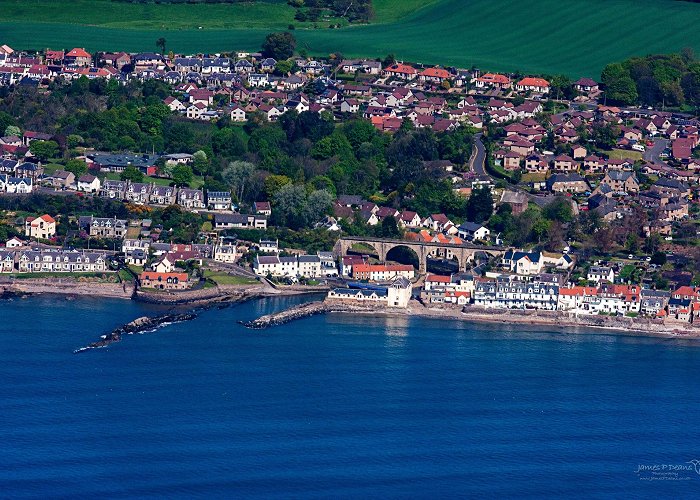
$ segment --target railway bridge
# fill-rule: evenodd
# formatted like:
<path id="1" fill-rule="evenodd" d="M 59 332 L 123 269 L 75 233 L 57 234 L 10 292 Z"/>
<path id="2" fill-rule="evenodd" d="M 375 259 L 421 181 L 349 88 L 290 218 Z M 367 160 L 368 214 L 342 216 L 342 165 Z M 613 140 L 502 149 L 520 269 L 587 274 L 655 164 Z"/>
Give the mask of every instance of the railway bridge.
<path id="1" fill-rule="evenodd" d="M 336 243 L 333 250 L 336 257 L 344 256 L 355 244 L 362 244 L 373 248 L 381 261 L 386 261 L 387 255 L 390 251 L 398 247 L 405 247 L 413 250 L 418 257 L 420 274 L 426 273 L 427 265 L 427 258 L 432 257 L 454 259 L 458 261 L 460 271 L 466 270 L 467 264 L 474 261 L 477 255 L 484 255 L 490 257 L 500 257 L 506 251 L 500 247 L 467 244 L 457 245 L 438 243 L 376 238 L 350 237 L 342 237 Z"/>

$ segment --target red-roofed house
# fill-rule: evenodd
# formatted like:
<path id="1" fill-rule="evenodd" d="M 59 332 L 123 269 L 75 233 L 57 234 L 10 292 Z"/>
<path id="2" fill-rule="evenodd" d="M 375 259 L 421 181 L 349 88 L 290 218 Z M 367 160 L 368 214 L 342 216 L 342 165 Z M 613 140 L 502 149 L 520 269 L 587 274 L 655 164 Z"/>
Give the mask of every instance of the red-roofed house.
<path id="1" fill-rule="evenodd" d="M 387 281 L 395 278 L 402 277 L 409 279 L 415 278 L 415 268 L 410 265 L 400 265 L 380 264 L 376 265 L 364 264 L 354 264 L 352 271 L 354 279 L 374 281 Z"/>
<path id="2" fill-rule="evenodd" d="M 82 48 L 75 48 L 64 55 L 64 61 L 68 64 L 72 64 L 78 66 L 86 67 L 91 65 L 92 58 L 91 55 Z"/>
<path id="3" fill-rule="evenodd" d="M 482 76 L 475 79 L 475 86 L 478 88 L 489 87 L 493 87 L 497 88 L 502 89 L 510 88 L 511 84 L 511 80 L 507 76 L 499 74 L 487 73 Z"/>
<path id="4" fill-rule="evenodd" d="M 388 67 L 383 70 L 383 74 L 386 76 L 391 76 L 408 80 L 414 79 L 417 75 L 417 70 L 411 66 L 399 63 L 397 63 Z"/>
<path id="5" fill-rule="evenodd" d="M 47 50 L 45 54 L 45 61 L 47 65 L 55 65 L 59 66 L 62 65 L 64 58 L 64 51 Z"/>
<path id="6" fill-rule="evenodd" d="M 56 222 L 54 218 L 47 214 L 38 217 L 27 217 L 25 221 L 25 235 L 31 238 L 47 240 L 56 235 Z"/>
<path id="7" fill-rule="evenodd" d="M 256 215 L 262 215 L 271 216 L 272 212 L 270 202 L 266 201 L 261 202 L 254 202 L 254 210 Z"/>
<path id="8" fill-rule="evenodd" d="M 441 83 L 449 78 L 451 76 L 447 70 L 439 68 L 427 68 L 419 74 L 419 80 L 427 82 Z"/>
<path id="9" fill-rule="evenodd" d="M 165 273 L 149 271 L 143 271 L 139 277 L 141 286 L 145 288 L 154 288 L 160 290 L 179 290 L 189 288 L 190 285 L 187 273 L 181 273 L 171 272 Z"/>
<path id="10" fill-rule="evenodd" d="M 521 91 L 531 91 L 541 93 L 547 93 L 550 87 L 550 83 L 546 80 L 541 78 L 529 77 L 525 77 L 516 84 L 516 90 Z"/>
<path id="11" fill-rule="evenodd" d="M 672 151 L 673 157 L 677 160 L 681 161 L 685 161 L 689 160 L 692 155 L 692 152 L 694 141 L 690 138 L 681 137 L 673 141 L 672 147 Z"/>

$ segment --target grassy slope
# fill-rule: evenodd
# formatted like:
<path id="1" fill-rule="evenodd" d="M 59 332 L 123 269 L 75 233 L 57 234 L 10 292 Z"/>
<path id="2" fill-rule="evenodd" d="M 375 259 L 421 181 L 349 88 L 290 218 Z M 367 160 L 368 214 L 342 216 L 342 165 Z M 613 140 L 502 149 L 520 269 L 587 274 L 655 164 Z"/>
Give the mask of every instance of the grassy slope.
<path id="1" fill-rule="evenodd" d="M 634 55 L 675 51 L 690 45 L 700 52 L 700 37 L 692 36 L 700 23 L 700 4 L 670 0 L 523 0 L 515 3 L 505 0 L 375 0 L 376 20 L 373 25 L 348 27 L 336 30 L 307 28 L 294 31 L 301 46 L 318 55 L 340 50 L 344 55 L 379 57 L 392 52 L 402 59 L 467 67 L 473 65 L 496 70 L 515 70 L 597 77 L 605 63 Z M 164 35 L 171 50 L 186 52 L 258 49 L 266 32 L 289 25 L 293 10 L 284 4 L 145 6 L 118 4 L 101 0 L 65 2 L 66 12 L 55 18 L 37 7 L 50 2 L 54 8 L 48 11 L 55 14 L 55 0 L 0 0 L 3 21 L 0 25 L 0 42 L 24 48 L 84 46 L 91 49 L 155 50 L 154 41 Z M 50 26 L 35 21 L 61 20 Z M 127 31 L 109 26 L 136 27 Z M 99 2 L 101 7 L 95 13 L 94 5 Z M 85 25 L 72 24 L 76 19 Z M 191 29 L 203 25 L 203 30 Z M 84 4 L 92 4 L 92 11 Z"/>

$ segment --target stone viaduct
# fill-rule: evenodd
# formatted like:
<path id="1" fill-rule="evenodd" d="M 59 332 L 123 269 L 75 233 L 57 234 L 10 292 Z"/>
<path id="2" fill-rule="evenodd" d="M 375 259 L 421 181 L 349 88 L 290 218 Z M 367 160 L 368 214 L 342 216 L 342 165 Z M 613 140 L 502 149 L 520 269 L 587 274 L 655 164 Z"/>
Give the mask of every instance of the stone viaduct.
<path id="1" fill-rule="evenodd" d="M 380 261 L 386 261 L 387 254 L 393 249 L 399 247 L 406 247 L 414 251 L 418 257 L 420 274 L 426 273 L 428 257 L 437 257 L 449 259 L 454 259 L 458 261 L 460 271 L 466 270 L 467 263 L 474 261 L 477 254 L 484 254 L 490 257 L 498 257 L 503 255 L 505 250 L 500 247 L 473 245 L 468 244 L 456 245 L 399 240 L 375 238 L 349 237 L 342 237 L 336 243 L 333 250 L 336 257 L 344 256 L 356 244 L 361 244 L 373 247 Z"/>

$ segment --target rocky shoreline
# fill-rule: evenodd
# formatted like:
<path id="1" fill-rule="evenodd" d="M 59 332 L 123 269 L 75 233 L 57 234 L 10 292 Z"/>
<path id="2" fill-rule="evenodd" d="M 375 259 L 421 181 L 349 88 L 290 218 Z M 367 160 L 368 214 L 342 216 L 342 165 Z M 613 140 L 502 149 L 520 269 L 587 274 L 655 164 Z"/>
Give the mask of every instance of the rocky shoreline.
<path id="1" fill-rule="evenodd" d="M 166 325 L 195 319 L 198 315 L 194 313 L 181 313 L 179 314 L 167 314 L 154 317 L 140 317 L 114 330 L 108 334 L 101 336 L 99 340 L 79 349 L 75 350 L 74 353 L 84 352 L 88 350 L 106 347 L 113 343 L 121 341 L 123 335 L 130 335 L 152 331 Z"/>

